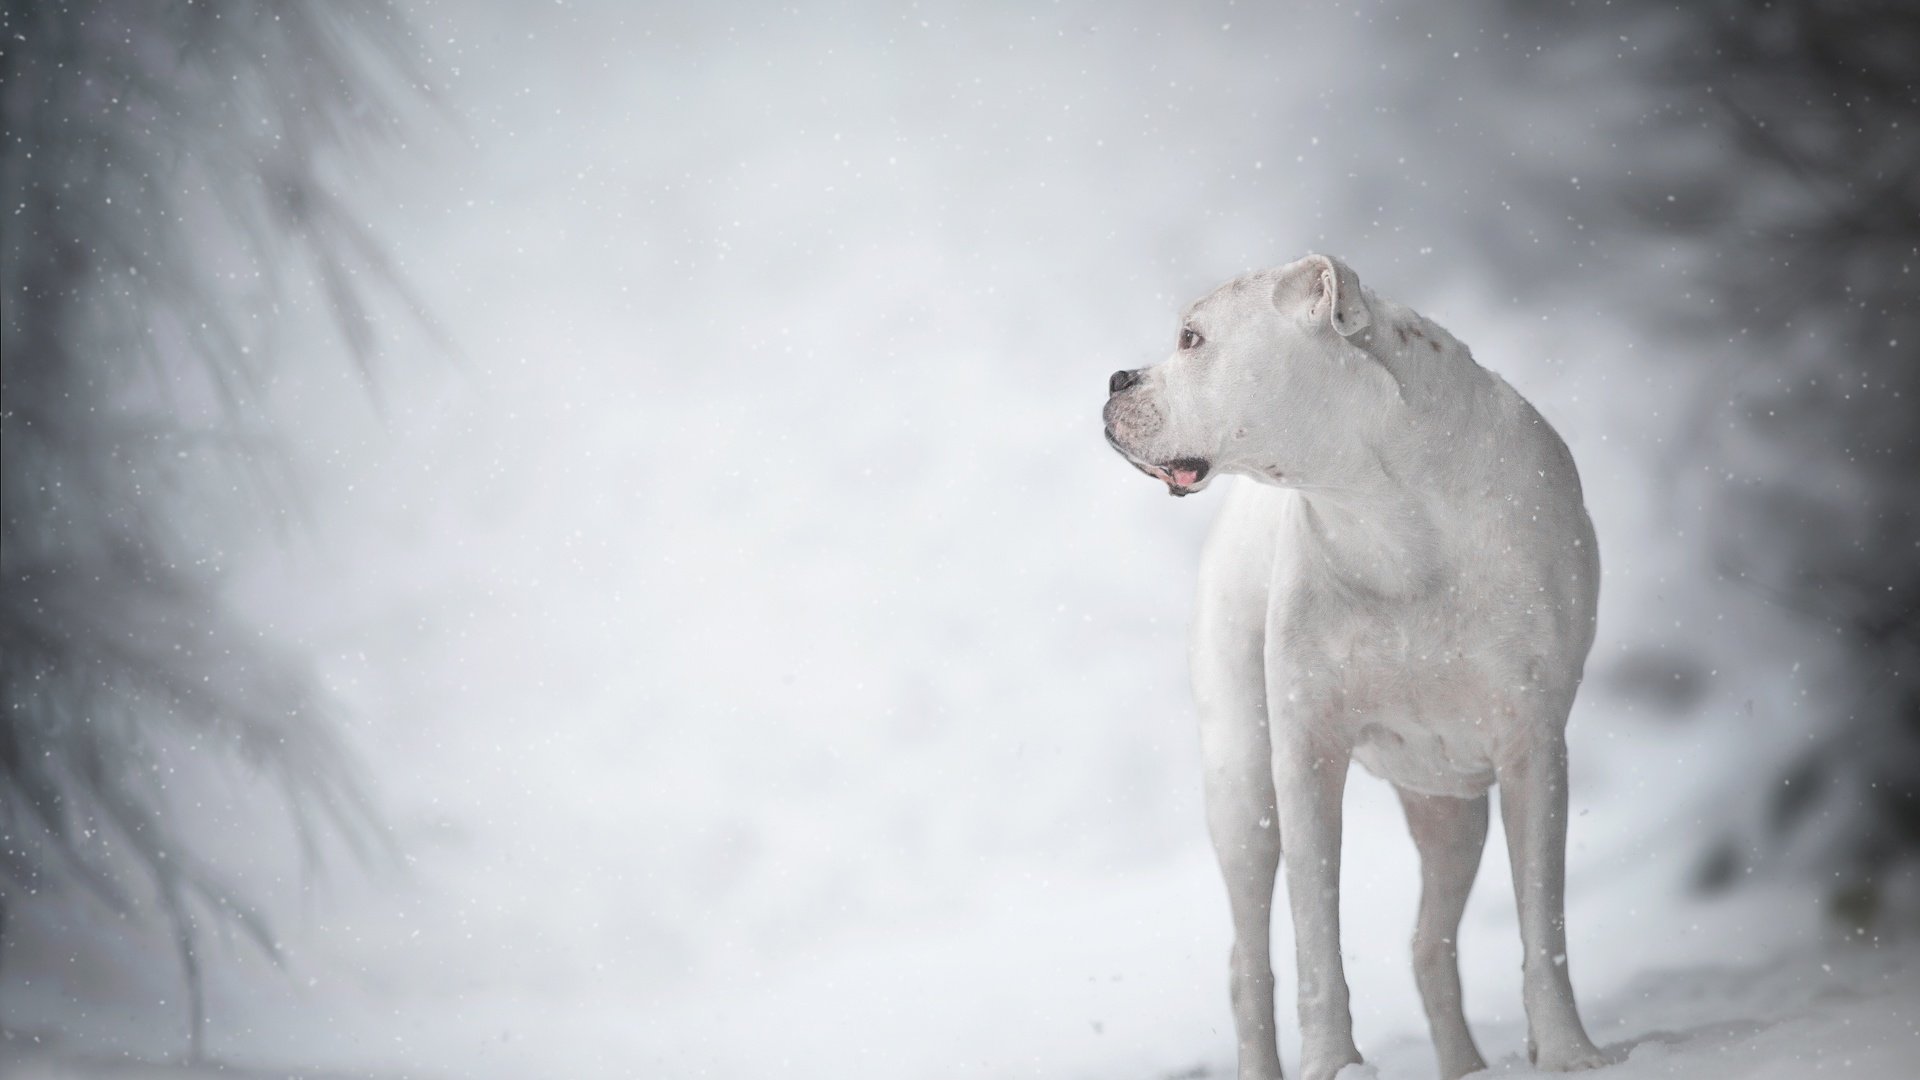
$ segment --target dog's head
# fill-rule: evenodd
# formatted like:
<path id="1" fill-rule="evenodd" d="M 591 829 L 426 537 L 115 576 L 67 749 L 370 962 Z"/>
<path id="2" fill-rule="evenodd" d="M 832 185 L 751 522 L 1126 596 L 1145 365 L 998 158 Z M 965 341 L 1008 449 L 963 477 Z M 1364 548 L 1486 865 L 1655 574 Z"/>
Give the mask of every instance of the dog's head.
<path id="1" fill-rule="evenodd" d="M 1229 282 L 1186 309 L 1173 354 L 1158 366 L 1112 374 L 1104 414 L 1107 441 L 1140 470 L 1164 482 L 1174 496 L 1199 491 L 1222 471 L 1252 475 L 1270 483 L 1310 482 L 1345 440 L 1354 440 L 1396 392 L 1393 377 L 1349 339 L 1367 329 L 1374 319 L 1355 273 L 1338 259 L 1312 254 L 1280 269 L 1255 272 Z"/>

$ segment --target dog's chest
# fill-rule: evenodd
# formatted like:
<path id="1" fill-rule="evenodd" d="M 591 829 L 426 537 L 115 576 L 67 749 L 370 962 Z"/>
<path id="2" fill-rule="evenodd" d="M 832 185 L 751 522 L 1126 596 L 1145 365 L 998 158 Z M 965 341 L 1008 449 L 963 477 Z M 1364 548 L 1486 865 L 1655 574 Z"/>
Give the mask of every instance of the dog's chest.
<path id="1" fill-rule="evenodd" d="M 1502 736 L 1526 710 L 1527 697 L 1540 693 L 1533 666 L 1498 619 L 1479 609 L 1437 601 L 1370 605 L 1349 602 L 1317 605 L 1317 616 L 1287 635 L 1287 646 L 1276 659 L 1289 669 L 1288 681 L 1300 699 L 1299 722 L 1325 725 L 1329 735 L 1353 747 L 1354 757 L 1377 776 L 1416 792 L 1463 797 L 1479 795 L 1493 780 L 1493 762 Z"/>

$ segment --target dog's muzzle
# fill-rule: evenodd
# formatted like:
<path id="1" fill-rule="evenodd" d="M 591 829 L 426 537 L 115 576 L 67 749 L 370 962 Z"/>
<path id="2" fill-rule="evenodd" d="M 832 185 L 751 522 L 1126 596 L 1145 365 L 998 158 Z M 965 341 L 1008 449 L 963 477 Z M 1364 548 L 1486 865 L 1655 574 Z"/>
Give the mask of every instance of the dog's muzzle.
<path id="1" fill-rule="evenodd" d="M 1140 383 L 1144 374 L 1138 370 L 1116 371 L 1109 379 L 1109 400 L 1105 409 L 1103 433 L 1108 444 L 1131 464 L 1142 472 L 1166 484 L 1171 495 L 1184 496 L 1200 488 L 1205 482 L 1211 470 L 1210 461 L 1195 457 L 1183 457 L 1160 463 L 1143 460 L 1128 449 L 1117 436 L 1114 423 L 1129 411 L 1123 408 L 1116 409 L 1118 396 Z"/>

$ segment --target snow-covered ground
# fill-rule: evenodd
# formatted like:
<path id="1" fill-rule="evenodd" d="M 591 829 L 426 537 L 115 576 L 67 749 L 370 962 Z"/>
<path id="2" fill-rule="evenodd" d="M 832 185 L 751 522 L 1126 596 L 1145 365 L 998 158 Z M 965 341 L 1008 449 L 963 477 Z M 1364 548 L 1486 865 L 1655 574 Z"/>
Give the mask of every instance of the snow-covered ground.
<path id="1" fill-rule="evenodd" d="M 1790 1080 L 1812 1076 L 1883 1080 L 1905 1080 L 1920 1060 L 1920 951 L 1851 949 L 1796 953 L 1756 969 L 1711 967 L 1651 970 L 1615 995 L 1587 1004 L 1589 1021 L 1617 1064 L 1589 1074 L 1597 1080 Z M 17 1080 L 203 1080 L 260 1077 L 350 1080 L 463 1075 L 457 1071 L 349 1072 L 221 1065 L 196 1067 L 69 1054 L 15 1042 L 0 1045 L 0 1067 Z M 1433 1075 L 1430 1045 L 1414 1032 L 1404 1032 L 1368 1049 L 1370 1063 L 1343 1071 L 1341 1080 L 1419 1080 Z M 1481 1076 L 1515 1078 L 1554 1076 L 1531 1068 L 1518 1048 L 1525 1035 L 1517 1019 L 1475 1025 L 1493 1063 Z M 1121 1066 L 1081 1074 L 1119 1080 L 1203 1080 L 1233 1076 L 1231 1063 L 1208 1054 L 1183 1067 Z M 626 1076 L 698 1076 L 702 1071 L 677 1072 L 637 1063 Z M 931 1075 L 982 1075 L 961 1056 Z M 566 1068 L 535 1067 L 524 1076 L 566 1076 Z M 1011 1067 L 984 1075 L 1048 1075 Z M 849 1046 L 836 1055 L 843 1061 L 858 1059 L 860 1051 Z"/>
<path id="2" fill-rule="evenodd" d="M 418 161 L 367 191 L 369 212 L 461 348 L 451 361 L 412 341 L 384 368 L 376 413 L 312 315 L 278 394 L 279 417 L 314 480 L 313 535 L 285 550 L 267 534 L 231 537 L 235 602 L 325 664 L 408 853 L 404 870 L 344 871 L 303 897 L 282 826 L 233 791 L 194 791 L 224 857 L 269 883 L 291 958 L 283 974 L 232 942 L 212 963 L 210 1047 L 228 1060 L 381 1077 L 1171 1077 L 1228 1069 L 1225 903 L 1205 843 L 1182 655 L 1193 566 L 1216 497 L 1172 501 L 1111 456 L 1096 429 L 1108 371 L 1153 361 L 1171 345 L 1179 306 L 1223 278 L 1319 247 L 1345 254 L 1370 284 L 1437 317 L 1537 403 L 1579 458 L 1606 562 L 1600 637 L 1575 723 L 1569 922 L 1573 975 L 1596 1039 L 1630 1053 L 1613 1077 L 1910 1077 L 1920 1059 L 1920 953 L 1914 945 L 1832 942 L 1810 889 L 1769 881 L 1711 901 L 1686 888 L 1709 832 L 1753 802 L 1821 694 L 1822 653 L 1754 596 L 1706 585 L 1671 478 L 1682 402 L 1716 347 L 1654 339 L 1620 309 L 1688 256 L 1609 247 L 1516 200 L 1506 167 L 1578 173 L 1609 153 L 1590 134 L 1632 103 L 1598 71 L 1567 68 L 1524 95 L 1488 74 L 1498 23 L 1417 21 L 1417 5 L 738 9 L 419 5 L 459 133 L 415 140 Z M 50 898 L 22 905 L 0 988 L 6 1076 L 146 1075 L 111 1061 L 182 1045 L 178 977 L 147 931 Z M 1359 1041 L 1384 1079 L 1432 1075 L 1406 952 L 1417 883 L 1411 845 L 1387 788 L 1359 777 L 1350 787 L 1343 914 Z M 1511 896 L 1496 834 L 1462 934 L 1468 1012 L 1498 1075 L 1525 1075 Z M 1489 230 L 1536 232 L 1560 286 L 1509 296 L 1476 240 Z M 1282 1019 L 1294 1008 L 1281 926 Z"/>

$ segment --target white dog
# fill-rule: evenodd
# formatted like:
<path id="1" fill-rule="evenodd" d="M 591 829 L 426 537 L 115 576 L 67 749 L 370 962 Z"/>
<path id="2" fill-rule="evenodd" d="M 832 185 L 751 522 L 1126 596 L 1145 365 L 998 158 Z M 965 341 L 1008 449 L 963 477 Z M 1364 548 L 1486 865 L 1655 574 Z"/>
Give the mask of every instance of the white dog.
<path id="1" fill-rule="evenodd" d="M 1420 856 L 1423 887 L 1413 941 L 1414 971 L 1446 1079 L 1485 1068 L 1463 1016 L 1455 936 L 1487 835 L 1489 787 L 1498 783 L 1517 900 L 1530 1054 L 1542 1068 L 1569 1069 L 1604 1064 L 1576 1012 L 1565 955 L 1564 868 L 1568 797 L 1564 730 L 1594 632 L 1598 555 L 1572 456 L 1552 428 L 1525 400 L 1437 324 L 1364 288 L 1340 260 L 1316 255 L 1234 280 L 1187 309 L 1173 356 L 1154 368 L 1114 373 L 1104 414 L 1108 441 L 1134 465 L 1185 496 L 1224 473 L 1252 478 L 1233 486 L 1204 551 L 1190 660 L 1199 712 L 1209 827 L 1228 888 L 1235 933 L 1230 981 L 1242 1080 L 1279 1078 L 1269 943 L 1272 894 L 1282 850 L 1296 938 L 1304 1077 L 1325 1080 L 1357 1061 L 1338 928 L 1341 801 L 1351 758 L 1397 787 Z"/>

